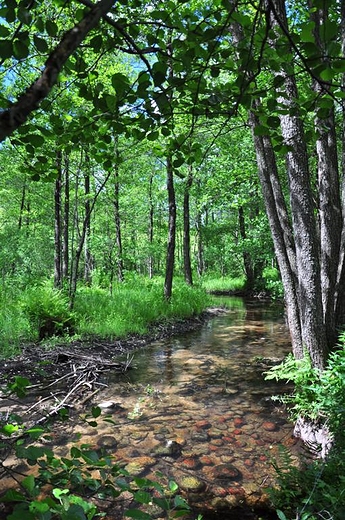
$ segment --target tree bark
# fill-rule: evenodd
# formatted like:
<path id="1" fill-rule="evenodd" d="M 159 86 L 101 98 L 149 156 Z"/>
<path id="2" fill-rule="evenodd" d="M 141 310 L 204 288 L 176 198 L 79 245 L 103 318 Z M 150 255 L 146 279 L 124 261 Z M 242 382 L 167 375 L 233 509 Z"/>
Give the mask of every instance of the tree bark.
<path id="1" fill-rule="evenodd" d="M 168 236 L 166 263 L 164 289 L 164 296 L 167 301 L 170 301 L 172 294 L 172 288 L 174 267 L 176 238 L 176 207 L 175 194 L 173 170 L 171 156 L 168 154 L 166 167 L 167 175 L 168 206 L 169 209 Z"/>
<path id="2" fill-rule="evenodd" d="M 315 129 L 318 137 L 316 143 L 316 150 L 318 161 L 318 182 L 321 264 L 321 282 L 324 319 L 328 346 L 335 344 L 337 337 L 335 309 L 335 295 L 340 249 L 342 226 L 342 215 L 340 195 L 337 142 L 334 106 L 327 109 L 322 108 L 320 113 L 317 109 L 315 120 Z M 311 9 L 311 20 L 314 24 L 314 31 L 315 41 L 320 51 L 320 56 L 323 56 L 323 60 L 327 65 L 327 48 L 323 40 L 323 27 L 328 17 L 328 10 L 326 4 L 324 9 L 320 10 Z M 324 98 L 326 91 L 320 78 L 313 81 L 313 89 L 317 95 L 319 101 Z M 326 110 L 327 114 L 323 115 Z"/>
<path id="3" fill-rule="evenodd" d="M 284 293 L 286 305 L 287 318 L 292 344 L 292 348 L 295 358 L 299 359 L 303 357 L 303 343 L 299 308 L 298 287 L 295 248 L 286 206 L 279 179 L 275 156 L 270 139 L 266 136 L 256 135 L 255 128 L 259 125 L 259 121 L 252 110 L 250 114 L 250 121 L 253 133 L 253 137 L 257 160 L 259 178 L 273 241 L 278 264 L 280 271 L 284 288 Z"/>
<path id="4" fill-rule="evenodd" d="M 123 256 L 122 243 L 121 226 L 121 222 L 119 200 L 120 189 L 119 174 L 119 155 L 117 138 L 115 138 L 115 153 L 114 176 L 114 203 L 113 201 L 114 212 L 115 234 L 117 250 L 117 277 L 119 282 L 123 282 L 124 280 Z"/>
<path id="5" fill-rule="evenodd" d="M 296 263 L 298 279 L 298 305 L 300 313 L 302 340 L 309 353 L 314 367 L 323 369 L 327 352 L 327 344 L 323 313 L 321 285 L 320 254 L 320 247 L 315 219 L 315 206 L 313 200 L 305 136 L 301 119 L 296 101 L 298 94 L 295 77 L 283 70 L 278 73 L 284 78 L 284 96 L 277 99 L 287 113 L 280 113 L 281 130 L 285 145 L 289 147 L 286 157 L 286 161 L 296 253 Z M 284 0 L 273 0 L 272 4 L 275 8 L 275 16 L 272 20 L 273 26 L 284 26 L 288 32 Z"/>
<path id="6" fill-rule="evenodd" d="M 153 245 L 154 227 L 154 218 L 153 195 L 153 174 L 151 173 L 149 180 L 149 212 L 148 235 L 149 246 L 148 267 L 148 274 L 150 279 L 154 278 L 153 277 L 153 253 L 152 249 Z"/>
<path id="7" fill-rule="evenodd" d="M 84 245 L 84 261 L 85 259 L 84 268 L 84 280 L 87 285 L 91 285 L 92 279 L 92 256 L 89 245 L 90 241 L 91 233 L 91 222 L 90 199 L 90 174 L 88 170 L 84 176 L 84 185 L 85 201 L 84 205 L 85 209 L 85 223 L 86 229 Z M 87 168 L 89 171 L 89 159 L 90 158 L 86 157 L 87 164 Z"/>
<path id="8" fill-rule="evenodd" d="M 55 246 L 54 251 L 54 288 L 62 288 L 62 235 L 61 222 L 62 184 L 62 152 L 58 150 L 56 159 L 57 173 L 57 177 L 55 182 L 54 201 L 54 242 Z"/>
<path id="9" fill-rule="evenodd" d="M 67 153 L 64 158 L 64 202 L 63 225 L 63 230 L 62 253 L 62 272 L 63 280 L 67 280 L 69 271 L 69 213 L 70 209 L 69 180 L 69 158 Z"/>
<path id="10" fill-rule="evenodd" d="M 183 249 L 184 271 L 185 280 L 188 285 L 192 286 L 193 284 L 192 270 L 191 265 L 191 261 L 190 230 L 190 191 L 193 181 L 192 167 L 190 165 L 188 175 L 185 182 L 184 197 L 183 207 L 184 209 L 183 217 L 184 221 L 183 238 Z"/>

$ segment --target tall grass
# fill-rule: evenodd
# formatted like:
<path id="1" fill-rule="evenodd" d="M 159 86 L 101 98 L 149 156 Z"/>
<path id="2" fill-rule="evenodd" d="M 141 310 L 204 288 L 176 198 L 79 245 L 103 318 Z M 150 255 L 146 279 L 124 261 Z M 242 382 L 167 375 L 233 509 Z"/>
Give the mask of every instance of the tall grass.
<path id="1" fill-rule="evenodd" d="M 29 317 L 23 313 L 22 309 L 19 303 L 21 295 L 17 290 L 12 287 L 7 287 L 2 284 L 0 288 L 0 358 L 16 356 L 20 351 L 19 345 L 24 341 L 28 342 L 34 339 L 33 331 L 30 322 Z"/>
<path id="2" fill-rule="evenodd" d="M 68 299 L 64 293 L 53 289 L 51 281 L 39 283 L 21 291 L 16 290 L 12 287 L 1 288 L 0 315 L 0 357 L 11 357 L 20 351 L 20 345 L 32 341 L 47 339 L 53 334 L 63 337 L 61 341 L 70 341 L 68 334 L 74 333 L 74 337 L 98 336 L 102 338 L 122 338 L 132 333 L 145 334 L 150 325 L 158 321 L 167 321 L 199 315 L 212 302 L 202 287 L 188 287 L 182 279 L 176 278 L 173 289 L 173 296 L 169 303 L 163 298 L 163 278 L 151 280 L 136 276 L 121 284 L 116 285 L 111 295 L 108 290 L 97 287 L 80 287 L 77 291 L 73 313 L 68 309 Z"/>
<path id="3" fill-rule="evenodd" d="M 245 289 L 246 281 L 245 275 L 233 278 L 229 276 L 228 277 L 206 276 L 202 278 L 202 285 L 207 292 L 218 292 L 216 291 L 224 292 L 234 292 L 241 291 Z"/>
<path id="4" fill-rule="evenodd" d="M 166 302 L 163 297 L 163 279 L 148 280 L 144 278 L 136 277 L 130 281 L 116 285 L 111 296 L 107 290 L 99 288 L 81 288 L 77 293 L 75 303 L 75 312 L 77 317 L 78 330 L 81 335 L 95 335 L 103 337 L 123 337 L 130 333 L 136 333 L 143 334 L 147 332 L 149 325 L 155 322 L 179 318 L 184 318 L 196 315 L 203 311 L 211 303 L 204 290 L 199 287 L 191 288 L 178 279 L 174 282 L 173 295 L 170 303 Z"/>

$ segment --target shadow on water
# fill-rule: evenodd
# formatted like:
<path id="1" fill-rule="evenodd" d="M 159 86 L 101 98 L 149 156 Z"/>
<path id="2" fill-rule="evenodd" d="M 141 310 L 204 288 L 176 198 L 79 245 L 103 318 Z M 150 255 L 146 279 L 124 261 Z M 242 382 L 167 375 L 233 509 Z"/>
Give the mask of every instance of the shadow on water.
<path id="1" fill-rule="evenodd" d="M 191 504 L 202 513 L 204 520 L 262 518 L 262 509 L 267 510 L 269 504 L 265 488 L 275 483 L 270 460 L 279 457 L 279 445 L 283 444 L 294 450 L 299 449 L 284 411 L 275 405 L 269 396 L 282 392 L 282 386 L 264 381 L 262 373 L 270 363 L 278 362 L 289 352 L 290 346 L 288 333 L 285 324 L 282 306 L 257 302 L 245 302 L 238 298 L 227 300 L 227 310 L 209 321 L 200 329 L 182 336 L 161 340 L 135 352 L 133 363 L 136 368 L 120 376 L 116 373 L 109 376 L 107 388 L 95 404 L 110 401 L 114 403 L 113 410 L 106 410 L 116 425 L 100 424 L 96 434 L 83 425 L 78 428 L 83 435 L 83 442 L 109 447 L 130 473 L 154 479 L 158 471 L 177 482 Z"/>

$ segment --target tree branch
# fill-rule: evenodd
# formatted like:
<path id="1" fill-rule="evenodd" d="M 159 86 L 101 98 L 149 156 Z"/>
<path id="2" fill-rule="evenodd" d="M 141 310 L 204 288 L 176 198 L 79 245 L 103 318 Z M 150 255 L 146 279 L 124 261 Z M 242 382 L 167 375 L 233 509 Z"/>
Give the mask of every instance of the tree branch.
<path id="1" fill-rule="evenodd" d="M 81 21 L 77 24 L 64 35 L 60 42 L 48 58 L 41 74 L 9 109 L 0 112 L 0 142 L 10 135 L 26 121 L 31 112 L 37 109 L 42 100 L 46 98 L 57 81 L 58 76 L 67 60 L 74 52 L 87 35 L 98 23 L 100 19 L 110 10 L 114 3 L 114 0 L 101 0 L 98 4 L 94 5 Z"/>

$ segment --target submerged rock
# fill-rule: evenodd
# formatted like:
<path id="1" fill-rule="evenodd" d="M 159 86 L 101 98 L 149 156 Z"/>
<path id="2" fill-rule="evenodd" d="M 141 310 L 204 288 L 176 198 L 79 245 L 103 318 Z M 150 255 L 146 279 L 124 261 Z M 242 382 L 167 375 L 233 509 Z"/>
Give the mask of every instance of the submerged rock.
<path id="1" fill-rule="evenodd" d="M 179 485 L 183 490 L 196 493 L 204 490 L 206 486 L 205 487 L 205 483 L 194 476 L 183 476 L 178 482 Z"/>
<path id="2" fill-rule="evenodd" d="M 213 469 L 212 473 L 215 480 L 237 480 L 242 478 L 241 472 L 233 465 L 228 463 L 224 463 L 217 466 Z"/>

